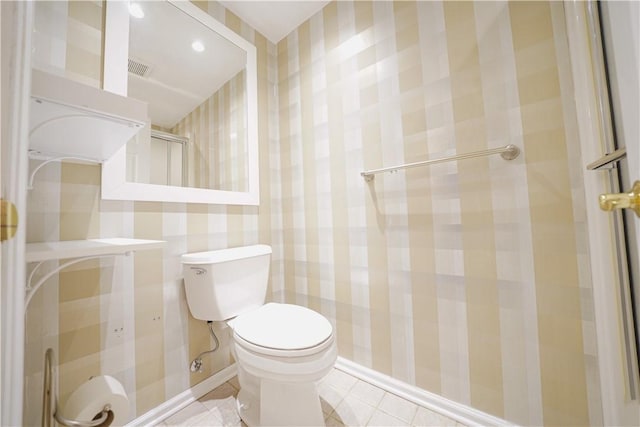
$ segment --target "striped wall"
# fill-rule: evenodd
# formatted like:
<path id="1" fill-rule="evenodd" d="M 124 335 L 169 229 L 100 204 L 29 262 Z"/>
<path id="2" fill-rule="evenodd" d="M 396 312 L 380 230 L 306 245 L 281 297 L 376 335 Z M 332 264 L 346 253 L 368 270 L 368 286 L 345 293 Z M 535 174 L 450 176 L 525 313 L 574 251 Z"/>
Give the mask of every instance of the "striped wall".
<path id="1" fill-rule="evenodd" d="M 599 425 L 602 421 L 594 334 L 592 293 L 588 267 L 580 154 L 578 149 L 562 2 L 332 2 L 278 44 L 279 123 L 284 252 L 285 300 L 321 311 L 336 323 L 340 355 L 386 374 L 515 423 L 526 425 Z M 512 143 L 523 149 L 521 157 L 509 163 L 498 157 L 475 159 L 378 176 L 368 184 L 358 174 L 365 170 L 496 147 Z"/>
<path id="2" fill-rule="evenodd" d="M 261 202 L 260 208 L 251 207 L 105 201 L 100 199 L 100 167 L 96 165 L 65 163 L 48 165 L 37 174 L 33 190 L 28 195 L 27 231 L 28 242 L 68 240 L 115 236 L 167 240 L 167 246 L 163 249 L 81 263 L 68 268 L 48 281 L 34 297 L 27 312 L 26 383 L 24 425 L 39 425 L 41 413 L 42 373 L 44 351 L 50 347 L 55 350 L 58 375 L 58 394 L 60 402 L 64 402 L 71 392 L 91 376 L 103 374 L 114 376 L 123 384 L 131 402 L 129 420 L 141 415 L 227 366 L 231 363 L 226 329 L 216 326 L 222 347 L 213 355 L 204 357 L 204 372 L 192 374 L 189 370 L 190 360 L 213 346 L 205 322 L 195 320 L 190 316 L 184 295 L 180 257 L 184 253 L 260 243 L 271 244 L 273 248 L 271 288 L 275 293 L 282 287 L 281 266 L 282 240 L 271 230 L 280 230 L 280 205 L 271 203 L 271 198 L 278 195 L 278 156 L 274 155 L 278 134 L 272 118 L 277 112 L 275 61 L 276 46 L 216 3 L 197 3 L 201 8 L 256 45 L 258 58 L 258 89 Z M 75 2 L 38 2 L 36 29 L 50 29 L 59 23 L 60 10 L 67 8 L 70 16 Z M 47 57 L 41 57 L 42 50 L 36 52 L 36 66 L 49 71 L 51 63 L 56 64 L 64 71 L 65 62 L 60 59 L 63 50 L 50 50 Z M 55 44 L 73 45 L 72 34 L 62 32 Z M 93 74 L 80 76 L 67 72 L 67 77 L 86 82 Z M 34 278 L 42 277 L 55 263 L 46 263 Z"/>
<path id="3" fill-rule="evenodd" d="M 184 298 L 179 260 L 181 253 L 256 243 L 272 244 L 274 251 L 270 288 L 273 299 L 306 305 L 325 314 L 335 324 L 341 356 L 424 389 L 521 425 L 600 425 L 602 420 L 581 171 L 583 163 L 578 149 L 562 2 L 332 2 L 275 46 L 215 2 L 193 2 L 258 46 L 258 69 L 261 206 L 252 207 L 101 201 L 98 166 L 65 163 L 49 165 L 40 172 L 29 195 L 28 236 L 29 242 L 118 236 L 163 239 L 169 244 L 162 250 L 74 266 L 55 277 L 33 298 L 27 317 L 27 425 L 38 425 L 42 358 L 47 346 L 56 349 L 61 400 L 91 375 L 110 374 L 121 380 L 132 400 L 130 418 L 140 415 L 229 364 L 228 343 L 206 362 L 202 375 L 188 372 L 189 361 L 211 344 L 205 324 L 191 318 Z M 368 184 L 358 174 L 363 170 L 510 144 L 519 145 L 523 155 L 511 162 L 491 157 L 378 176 Z"/>
<path id="4" fill-rule="evenodd" d="M 86 0 L 84 1 L 37 1 L 34 9 L 33 56 L 33 63 L 34 67 L 53 74 L 62 75 L 94 87 L 100 87 L 102 79 L 102 60 L 103 38 L 102 30 L 103 22 L 103 0 Z"/>
<path id="5" fill-rule="evenodd" d="M 246 159 L 247 147 L 247 99 L 245 83 L 246 79 L 244 70 L 233 77 L 214 94 L 175 125 L 169 132 L 190 138 L 188 186 L 192 187 L 244 192 L 248 191 L 248 172 Z"/>

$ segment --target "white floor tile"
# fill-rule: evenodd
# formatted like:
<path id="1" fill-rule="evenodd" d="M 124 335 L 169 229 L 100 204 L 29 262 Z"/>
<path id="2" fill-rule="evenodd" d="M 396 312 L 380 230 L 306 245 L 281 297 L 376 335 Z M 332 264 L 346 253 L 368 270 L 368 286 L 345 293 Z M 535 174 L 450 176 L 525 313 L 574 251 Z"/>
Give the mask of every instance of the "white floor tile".
<path id="1" fill-rule="evenodd" d="M 393 426 L 406 426 L 407 424 L 406 422 L 378 410 L 376 410 L 369 421 L 367 426 L 378 426 L 382 427 Z"/>
<path id="2" fill-rule="evenodd" d="M 240 417 L 237 411 L 236 400 L 233 396 L 231 396 L 224 399 L 219 399 L 214 401 L 215 405 L 209 408 L 210 412 L 212 413 L 222 420 L 225 426 L 235 426 L 239 427 L 241 423 Z"/>
<path id="3" fill-rule="evenodd" d="M 325 426 L 328 427 L 344 427 L 344 425 L 341 420 L 339 420 L 335 418 L 332 416 L 327 416 L 325 419 Z"/>
<path id="4" fill-rule="evenodd" d="M 413 420 L 412 425 L 417 426 L 424 427 L 454 427 L 457 425 L 456 421 L 450 419 L 442 415 L 422 407 L 419 407 Z"/>
<path id="5" fill-rule="evenodd" d="M 347 394 L 347 391 L 335 389 L 335 388 L 324 382 L 318 385 L 318 392 L 320 396 L 322 409 L 324 413 L 328 415 L 331 414 Z"/>
<path id="6" fill-rule="evenodd" d="M 339 390 L 348 391 L 355 385 L 358 380 L 350 375 L 347 374 L 337 369 L 333 369 L 322 381 L 322 383 L 325 383 Z"/>
<path id="7" fill-rule="evenodd" d="M 375 408 L 354 397 L 347 396 L 342 401 L 331 416 L 342 422 L 346 426 L 366 426 L 367 423 L 375 410 Z"/>
<path id="8" fill-rule="evenodd" d="M 420 426 L 465 427 L 455 421 L 387 392 L 338 370 L 334 369 L 318 386 L 326 426 L 333 427 L 356 426 Z M 236 398 L 239 388 L 236 376 L 233 379 L 217 388 L 162 422 L 157 427 L 177 426 L 188 427 L 205 426 L 246 427 L 237 413 Z"/>
<path id="9" fill-rule="evenodd" d="M 385 393 L 384 391 L 377 387 L 366 382 L 359 380 L 357 382 L 350 391 L 348 394 L 362 400 L 372 406 L 377 407 L 381 401 Z"/>
<path id="10" fill-rule="evenodd" d="M 164 424 L 171 426 L 193 426 L 202 425 L 203 419 L 212 415 L 206 407 L 206 406 L 197 401 L 192 403 L 177 413 L 165 420 Z M 220 422 L 222 420 L 216 420 Z"/>
<path id="11" fill-rule="evenodd" d="M 391 393 L 386 393 L 378 406 L 378 409 L 402 420 L 408 424 L 413 420 L 418 408 L 417 405 Z"/>
<path id="12" fill-rule="evenodd" d="M 224 421 L 219 418 L 214 414 L 209 413 L 204 415 L 200 418 L 196 419 L 194 423 L 190 424 L 189 427 L 225 427 L 228 425 Z"/>

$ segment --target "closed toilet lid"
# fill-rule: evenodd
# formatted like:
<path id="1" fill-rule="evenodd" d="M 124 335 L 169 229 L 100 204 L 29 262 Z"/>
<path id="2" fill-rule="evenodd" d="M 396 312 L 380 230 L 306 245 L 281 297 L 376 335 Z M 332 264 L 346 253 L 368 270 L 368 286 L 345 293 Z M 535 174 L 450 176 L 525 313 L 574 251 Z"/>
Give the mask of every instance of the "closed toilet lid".
<path id="1" fill-rule="evenodd" d="M 328 339 L 332 335 L 333 329 L 331 324 L 325 317 L 314 311 L 300 306 L 287 304 L 269 303 L 257 309 L 239 316 L 233 322 L 234 333 L 247 342 L 262 347 L 283 350 L 299 350 L 317 346 Z"/>

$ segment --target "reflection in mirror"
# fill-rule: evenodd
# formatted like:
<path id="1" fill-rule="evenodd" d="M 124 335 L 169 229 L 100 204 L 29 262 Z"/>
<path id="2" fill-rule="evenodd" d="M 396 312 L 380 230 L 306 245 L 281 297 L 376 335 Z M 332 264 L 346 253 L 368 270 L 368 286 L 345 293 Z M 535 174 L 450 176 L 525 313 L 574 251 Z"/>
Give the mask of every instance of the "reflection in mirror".
<path id="1" fill-rule="evenodd" d="M 188 159 L 187 154 L 189 139 L 184 137 L 152 129 L 150 133 L 143 138 L 137 138 L 129 142 L 127 146 L 127 181 L 150 184 L 177 186 L 188 186 Z"/>
<path id="2" fill-rule="evenodd" d="M 137 140 L 129 147 L 124 147 L 103 163 L 101 193 L 103 199 L 258 206 L 260 201 L 259 184 L 257 68 L 256 48 L 253 44 L 218 21 L 191 2 L 168 0 L 164 2 L 139 2 L 145 17 L 134 19 L 121 13 L 105 14 L 104 78 L 114 90 L 145 101 L 150 105 L 149 125 L 145 131 L 147 138 Z M 152 153 L 151 129 L 187 139 L 183 149 L 182 180 L 187 186 L 166 185 L 132 181 L 127 178 L 152 182 L 151 157 L 144 163 L 138 153 Z M 156 146 L 153 150 L 160 160 L 153 170 L 164 170 L 163 174 L 153 172 L 153 180 L 162 178 L 173 183 L 178 181 L 176 144 Z M 131 19 L 131 54 L 122 45 L 121 29 L 128 26 Z M 169 113 L 178 112 L 172 120 L 164 122 L 160 113 Z M 210 38 L 221 39 L 214 52 L 210 48 Z M 159 8 L 172 11 L 171 18 L 160 12 L 154 13 Z M 139 27 L 156 16 L 156 21 L 149 27 Z M 127 59 L 132 60 L 130 73 L 123 66 Z M 111 2 L 118 9 L 123 2 Z M 147 65 L 148 69 L 140 68 L 135 64 Z M 181 105 L 185 98 L 190 105 Z M 145 39 L 140 33 L 150 33 Z M 144 89 L 145 84 L 154 88 Z M 208 185 L 212 188 L 195 187 Z"/>
<path id="3" fill-rule="evenodd" d="M 130 16 L 128 95 L 149 104 L 149 126 L 127 145 L 126 179 L 130 182 L 245 192 L 248 188 L 247 131 L 247 93 L 246 76 L 247 52 L 168 2 L 141 2 L 143 17 Z"/>

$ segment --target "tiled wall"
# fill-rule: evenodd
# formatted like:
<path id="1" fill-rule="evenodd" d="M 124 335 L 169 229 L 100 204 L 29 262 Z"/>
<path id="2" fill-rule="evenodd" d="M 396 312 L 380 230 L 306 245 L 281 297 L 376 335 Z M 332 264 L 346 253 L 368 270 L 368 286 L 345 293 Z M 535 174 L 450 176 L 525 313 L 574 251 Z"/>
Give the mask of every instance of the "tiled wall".
<path id="1" fill-rule="evenodd" d="M 132 400 L 132 419 L 230 363 L 224 345 L 199 376 L 188 373 L 188 362 L 210 344 L 206 327 L 189 316 L 181 284 L 180 253 L 255 243 L 270 243 L 274 248 L 271 287 L 273 298 L 306 305 L 321 312 L 335 322 L 341 356 L 521 425 L 597 425 L 602 423 L 581 170 L 583 163 L 578 150 L 562 3 L 556 2 L 340 2 L 332 2 L 275 47 L 215 2 L 195 2 L 258 46 L 261 204 L 259 208 L 101 201 L 98 166 L 54 164 L 42 170 L 29 196 L 28 241 L 120 236 L 168 240 L 167 248 L 101 262 L 102 268 L 82 263 L 51 280 L 34 298 L 27 317 L 27 402 L 38 402 L 42 356 L 47 346 L 57 350 L 61 400 L 91 374 L 114 374 L 125 386 Z M 368 184 L 358 174 L 363 170 L 510 144 L 517 144 L 524 152 L 510 163 L 496 156 L 378 176 Z M 40 414 L 30 405 L 24 420 L 36 424 Z"/>
<path id="2" fill-rule="evenodd" d="M 578 149 L 562 2 L 362 2 L 332 2 L 277 45 L 285 290 L 286 301 L 307 305 L 336 321 L 340 355 L 378 371 L 522 425 L 588 425 L 601 423 L 591 284 L 589 276 L 580 157 Z M 498 156 L 436 165 L 377 177 L 369 184 L 361 178 L 360 171 L 511 144 L 521 147 L 522 155 L 509 163 Z"/>
<path id="3" fill-rule="evenodd" d="M 204 356 L 204 372 L 193 374 L 189 371 L 190 361 L 201 352 L 212 348 L 212 343 L 205 322 L 194 320 L 189 313 L 183 289 L 180 256 L 184 253 L 260 243 L 271 244 L 273 248 L 271 288 L 276 294 L 282 288 L 281 269 L 281 239 L 270 230 L 279 230 L 280 205 L 272 205 L 271 198 L 278 195 L 278 157 L 271 153 L 277 142 L 277 123 L 271 119 L 277 112 L 275 65 L 275 46 L 218 4 L 204 2 L 197 5 L 256 45 L 258 58 L 258 88 L 261 207 L 222 206 L 170 203 L 147 203 L 106 201 L 100 199 L 100 166 L 68 163 L 48 165 L 39 172 L 28 196 L 28 242 L 83 239 L 102 237 L 126 237 L 167 240 L 165 249 L 134 253 L 131 257 L 108 258 L 76 264 L 50 279 L 33 298 L 27 314 L 25 425 L 39 425 L 44 350 L 50 347 L 55 350 L 60 402 L 64 402 L 70 393 L 91 376 L 103 374 L 114 376 L 123 384 L 131 402 L 130 420 L 143 414 L 230 364 L 226 330 L 216 327 L 222 346 L 213 356 Z M 40 24 L 36 28 L 53 24 L 58 15 L 47 12 L 46 8 L 60 8 L 64 5 L 38 2 Z M 38 55 L 52 55 L 40 61 L 41 68 L 58 59 L 59 51 L 38 51 Z M 42 266 L 35 279 L 47 272 L 54 262 Z M 57 43 L 67 43 L 63 37 Z"/>
<path id="4" fill-rule="evenodd" d="M 246 151 L 247 125 L 247 96 L 245 86 L 245 71 L 243 70 L 231 79 L 203 103 L 182 119 L 171 129 L 172 133 L 190 138 L 189 163 L 189 187 L 210 188 L 228 191 L 248 191 Z"/>

